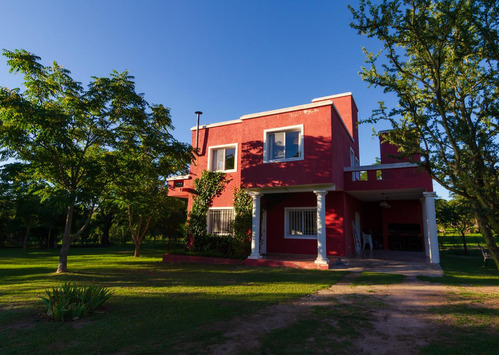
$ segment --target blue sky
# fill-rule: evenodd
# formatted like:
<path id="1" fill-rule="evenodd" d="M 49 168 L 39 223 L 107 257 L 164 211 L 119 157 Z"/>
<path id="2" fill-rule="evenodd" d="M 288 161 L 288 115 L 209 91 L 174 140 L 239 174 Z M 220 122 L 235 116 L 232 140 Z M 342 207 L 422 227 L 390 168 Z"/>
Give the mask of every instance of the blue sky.
<path id="1" fill-rule="evenodd" d="M 43 1 L 29 0 L 25 1 L 1 1 L 0 6 L 0 46 L 10 50 L 23 48 L 40 56 L 45 65 L 55 60 L 71 71 L 75 79 L 87 85 L 91 76 L 106 76 L 114 69 L 118 71 L 128 70 L 135 78 L 138 91 L 144 93 L 147 101 L 170 107 L 175 128 L 174 135 L 179 141 L 190 142 L 190 128 L 196 124 L 195 110 L 203 111 L 201 123 L 210 123 L 236 119 L 246 114 L 310 103 L 313 98 L 352 91 L 358 107 L 360 119 L 367 118 L 380 100 L 385 100 L 389 105 L 394 104 L 394 99 L 363 82 L 358 74 L 364 59 L 362 47 L 376 52 L 381 43 L 359 36 L 349 25 L 352 16 L 346 5 L 357 1 L 333 0 L 233 0 L 95 1 Z M 360 125 L 360 158 L 362 166 L 372 164 L 379 155 L 378 138 L 372 136 L 372 124 Z M 9 74 L 3 55 L 0 59 L 0 86 L 20 87 L 22 76 Z M 435 186 L 439 196 L 447 197 L 446 191 Z M 380 124 L 373 128 L 377 130 L 388 129 L 388 125 Z"/>

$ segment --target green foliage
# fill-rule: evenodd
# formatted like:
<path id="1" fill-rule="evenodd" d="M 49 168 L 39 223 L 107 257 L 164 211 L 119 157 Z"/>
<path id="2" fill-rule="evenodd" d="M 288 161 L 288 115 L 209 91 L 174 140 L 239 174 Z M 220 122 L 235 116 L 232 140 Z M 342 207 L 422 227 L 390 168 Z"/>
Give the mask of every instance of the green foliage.
<path id="1" fill-rule="evenodd" d="M 194 184 L 196 192 L 193 201 L 193 206 L 188 218 L 188 234 L 192 236 L 195 249 L 197 248 L 197 238 L 206 236 L 207 232 L 207 212 L 212 203 L 213 199 L 221 194 L 229 180 L 226 179 L 226 174 L 218 171 L 210 171 L 204 170 L 200 178 L 195 179 Z"/>
<path id="2" fill-rule="evenodd" d="M 106 302 L 111 297 L 112 293 L 109 289 L 101 286 L 91 285 L 83 287 L 79 287 L 74 284 L 68 282 L 63 284 L 58 288 L 53 288 L 50 290 L 46 290 L 47 297 L 41 297 L 47 309 L 47 315 L 56 321 L 69 321 L 84 317 L 90 314 Z"/>
<path id="3" fill-rule="evenodd" d="M 198 235 L 194 238 L 193 245 L 193 250 L 198 251 L 203 253 L 210 252 L 214 252 L 214 255 L 225 257 L 232 257 L 234 254 L 235 245 L 233 237 L 229 235 L 220 235 L 208 234 L 206 233 L 202 235 Z"/>
<path id="4" fill-rule="evenodd" d="M 55 62 L 51 65 L 45 66 L 40 63 L 41 58 L 25 50 L 3 50 L 11 72 L 24 74 L 24 90 L 0 88 L 0 158 L 14 158 L 23 163 L 24 176 L 33 181 L 40 181 L 43 185 L 40 194 L 44 199 L 57 193 L 65 197 L 67 214 L 58 272 L 67 272 L 67 257 L 70 241 L 83 233 L 98 205 L 105 199 L 120 200 L 142 221 L 150 219 L 155 206 L 151 204 L 152 198 L 159 195 L 164 179 L 170 175 L 185 170 L 192 156 L 190 147 L 175 140 L 171 134 L 173 129 L 169 109 L 161 105 L 149 104 L 140 93 L 136 92 L 134 78 L 126 71 L 122 73 L 114 71 L 107 77 L 94 77 L 86 88 L 70 76 L 71 72 Z M 72 228 L 75 206 L 87 206 L 88 217 L 76 233 Z M 132 221 L 136 231 L 140 222 Z M 139 236 L 143 235 L 144 230 L 140 230 Z"/>
<path id="5" fill-rule="evenodd" d="M 235 218 L 233 224 L 234 251 L 236 255 L 247 256 L 250 254 L 251 242 L 252 214 L 252 200 L 250 195 L 241 188 L 236 188 L 233 193 L 233 202 L 235 214 Z"/>
<path id="6" fill-rule="evenodd" d="M 466 235 L 474 226 L 476 222 L 474 215 L 474 211 L 466 199 L 460 197 L 449 201 L 443 200 L 436 200 L 436 214 L 437 222 L 444 230 L 451 229 L 461 234 L 463 244 L 464 254 L 467 255 L 468 251 Z"/>
<path id="7" fill-rule="evenodd" d="M 473 208 L 481 232 L 498 266 L 498 247 L 494 242 L 493 234 L 498 234 L 499 189 L 498 140 L 499 115 L 498 106 L 499 89 L 498 60 L 498 0 L 417 0 L 389 0 L 373 4 L 370 0 L 361 0 L 358 10 L 350 8 L 353 16 L 352 26 L 360 34 L 381 40 L 383 48 L 377 55 L 365 50 L 367 67 L 362 68 L 361 77 L 372 86 L 379 87 L 397 97 L 397 106 L 389 110 L 382 101 L 379 107 L 366 122 L 389 121 L 394 129 L 385 136 L 387 141 L 400 147 L 401 158 L 407 157 L 424 168 L 439 183 L 450 191 L 467 199 Z"/>

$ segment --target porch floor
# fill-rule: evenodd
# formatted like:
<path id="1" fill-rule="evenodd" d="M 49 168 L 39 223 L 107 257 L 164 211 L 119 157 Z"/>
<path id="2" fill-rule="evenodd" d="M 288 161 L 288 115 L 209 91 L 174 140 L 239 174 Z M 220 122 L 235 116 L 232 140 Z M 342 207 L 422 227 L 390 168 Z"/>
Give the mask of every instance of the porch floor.
<path id="1" fill-rule="evenodd" d="M 262 255 L 262 259 L 253 260 L 249 259 L 245 260 L 245 265 L 259 266 L 290 267 L 312 269 L 323 269 L 338 270 L 354 272 L 361 272 L 365 271 L 370 272 L 391 273 L 400 274 L 413 277 L 418 276 L 422 276 L 439 277 L 443 276 L 443 272 L 439 264 L 430 264 L 423 252 L 390 251 L 384 250 L 375 250 L 371 251 L 366 251 L 359 257 L 341 257 L 329 256 L 330 262 L 329 267 L 314 264 L 315 256 L 311 255 L 275 254 L 268 254 Z"/>

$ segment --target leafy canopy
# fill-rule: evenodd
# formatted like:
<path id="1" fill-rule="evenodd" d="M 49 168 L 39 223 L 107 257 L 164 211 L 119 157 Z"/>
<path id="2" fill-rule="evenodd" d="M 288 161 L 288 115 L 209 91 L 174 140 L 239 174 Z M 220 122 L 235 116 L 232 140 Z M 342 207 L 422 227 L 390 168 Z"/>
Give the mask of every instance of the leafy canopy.
<path id="1" fill-rule="evenodd" d="M 361 0 L 358 10 L 351 8 L 353 19 L 351 25 L 360 34 L 379 39 L 384 47 L 377 55 L 365 49 L 367 66 L 361 69 L 361 77 L 372 86 L 383 88 L 384 92 L 397 96 L 398 106 L 388 109 L 382 101 L 379 107 L 366 122 L 389 121 L 394 129 L 385 137 L 388 141 L 399 146 L 402 157 L 421 157 L 416 163 L 424 167 L 436 181 L 453 193 L 468 199 L 475 210 L 481 231 L 498 260 L 498 248 L 491 237 L 491 233 L 498 233 L 498 177 L 499 173 L 498 158 L 498 2 L 494 0 L 385 0 L 375 4 L 368 0 Z"/>

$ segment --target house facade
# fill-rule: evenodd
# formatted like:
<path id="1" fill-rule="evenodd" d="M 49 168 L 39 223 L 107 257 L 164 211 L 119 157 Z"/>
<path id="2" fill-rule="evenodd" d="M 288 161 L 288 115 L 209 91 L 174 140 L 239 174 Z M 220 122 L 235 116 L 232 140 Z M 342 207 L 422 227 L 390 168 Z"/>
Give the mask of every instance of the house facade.
<path id="1" fill-rule="evenodd" d="M 317 264 L 327 264 L 331 257 L 348 256 L 358 253 L 362 234 L 369 235 L 375 249 L 412 251 L 425 253 L 431 263 L 439 263 L 434 201 L 435 194 L 432 189 L 432 181 L 428 174 L 409 162 L 396 159 L 397 148 L 380 140 L 380 165 L 359 166 L 358 111 L 351 92 L 313 99 L 311 103 L 275 110 L 245 115 L 235 120 L 192 127 L 193 146 L 199 147 L 199 154 L 188 175 L 169 178 L 169 195 L 188 199 L 188 210 L 191 210 L 195 179 L 205 170 L 224 171 L 230 180 L 223 193 L 213 201 L 208 214 L 208 233 L 229 234 L 233 215 L 233 188 L 241 187 L 251 194 L 253 203 L 252 251 L 248 259 L 259 259 L 264 254 L 304 254 L 315 255 Z"/>

